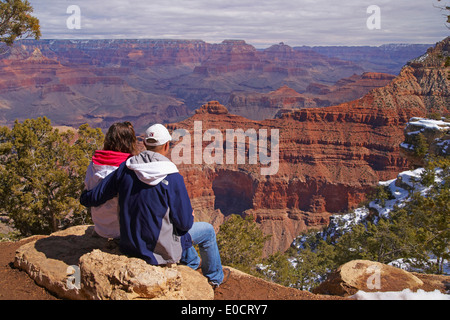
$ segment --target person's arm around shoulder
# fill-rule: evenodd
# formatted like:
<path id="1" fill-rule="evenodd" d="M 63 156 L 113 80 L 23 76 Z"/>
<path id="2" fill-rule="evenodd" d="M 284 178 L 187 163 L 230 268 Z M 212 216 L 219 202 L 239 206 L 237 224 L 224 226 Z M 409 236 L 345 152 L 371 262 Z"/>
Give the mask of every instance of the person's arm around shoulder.
<path id="1" fill-rule="evenodd" d="M 172 216 L 172 220 L 174 225 L 178 231 L 185 233 L 190 230 L 193 224 L 194 220 L 193 211 L 189 197 L 183 178 L 179 173 L 175 173 L 168 176 L 169 185 L 168 186 L 168 194 L 169 204 Z"/>
<path id="2" fill-rule="evenodd" d="M 124 167 L 123 163 L 119 168 L 110 174 L 104 179 L 94 188 L 88 191 L 86 190 L 82 192 L 80 199 L 80 203 L 86 207 L 93 207 L 98 206 L 103 204 L 107 201 L 113 198 L 117 195 L 120 177 L 123 173 Z"/>

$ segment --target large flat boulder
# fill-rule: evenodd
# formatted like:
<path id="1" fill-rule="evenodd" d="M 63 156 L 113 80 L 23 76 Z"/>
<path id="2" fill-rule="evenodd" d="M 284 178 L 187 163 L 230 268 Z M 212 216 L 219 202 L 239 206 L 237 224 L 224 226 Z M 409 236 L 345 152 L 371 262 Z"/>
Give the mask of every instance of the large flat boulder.
<path id="1" fill-rule="evenodd" d="M 99 237 L 95 234 L 93 226 L 84 225 L 74 227 L 45 236 L 38 237 L 34 240 L 22 246 L 17 250 L 14 263 L 15 267 L 26 271 L 35 282 L 51 291 L 60 298 L 73 299 L 185 299 L 191 300 L 214 299 L 214 291 L 202 274 L 182 265 L 172 265 L 163 267 L 150 265 L 141 259 L 128 257 L 120 253 L 117 242 Z"/>
<path id="2" fill-rule="evenodd" d="M 353 260 L 342 265 L 323 282 L 312 291 L 317 294 L 326 294 L 344 296 L 350 296 L 355 294 L 359 291 L 372 292 L 377 292 L 400 291 L 407 289 L 415 291 L 423 287 L 424 282 L 411 273 L 401 269 L 377 262 L 366 260 Z"/>

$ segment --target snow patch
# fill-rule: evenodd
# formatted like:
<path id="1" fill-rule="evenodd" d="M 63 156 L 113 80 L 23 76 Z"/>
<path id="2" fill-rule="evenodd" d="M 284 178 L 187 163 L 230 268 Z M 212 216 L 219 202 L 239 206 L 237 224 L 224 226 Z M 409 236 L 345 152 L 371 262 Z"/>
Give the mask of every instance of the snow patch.
<path id="1" fill-rule="evenodd" d="M 424 129 L 437 130 L 442 131 L 449 130 L 450 128 L 450 122 L 448 122 L 441 120 L 436 120 L 417 117 L 412 117 L 414 118 L 411 118 L 408 124 L 409 124 L 420 127 Z"/>
<path id="2" fill-rule="evenodd" d="M 385 200 L 383 205 L 378 201 L 371 201 L 367 207 L 356 208 L 353 212 L 345 214 L 338 214 L 330 216 L 330 222 L 328 226 L 325 230 L 319 232 L 320 237 L 324 239 L 339 237 L 351 229 L 355 225 L 366 221 L 370 213 L 369 208 L 377 211 L 379 217 L 389 218 L 390 214 L 396 206 L 400 208 L 404 206 L 410 199 L 412 192 L 418 192 L 425 196 L 429 191 L 431 187 L 424 186 L 420 183 L 421 175 L 425 169 L 419 168 L 415 170 L 405 171 L 398 174 L 397 179 L 379 182 L 379 185 L 387 187 L 392 195 L 392 199 Z M 420 269 L 416 269 L 411 265 L 415 264 L 409 259 L 398 259 L 388 264 L 408 271 L 424 272 Z M 308 237 L 307 235 L 302 235 L 293 240 L 293 245 L 299 250 L 305 249 L 304 244 Z M 443 273 L 449 275 L 450 273 L 450 260 L 443 260 Z M 439 168 L 435 168 L 435 182 L 439 183 L 443 180 L 438 176 L 443 170 Z M 429 262 L 436 264 L 434 257 L 430 257 Z"/>
<path id="3" fill-rule="evenodd" d="M 359 291 L 354 295 L 349 297 L 358 300 L 450 300 L 450 295 L 441 293 L 439 290 L 428 292 L 420 289 L 414 292 L 409 289 L 404 289 L 403 291 L 393 292 L 371 292 Z"/>

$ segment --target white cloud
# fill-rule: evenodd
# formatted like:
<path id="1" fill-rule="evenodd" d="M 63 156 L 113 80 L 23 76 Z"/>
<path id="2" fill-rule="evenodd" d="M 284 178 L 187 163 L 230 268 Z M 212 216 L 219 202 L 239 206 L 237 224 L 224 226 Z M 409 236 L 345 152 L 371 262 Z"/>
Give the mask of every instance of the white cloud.
<path id="1" fill-rule="evenodd" d="M 35 10 L 35 15 L 40 19 L 44 38 L 159 38 L 200 39 L 210 42 L 220 42 L 225 39 L 242 39 L 258 47 L 266 47 L 282 41 L 292 46 L 301 45 L 377 45 L 385 43 L 433 43 L 441 40 L 448 35 L 448 30 L 444 25 L 445 20 L 441 11 L 433 7 L 437 0 L 343 0 L 339 1 L 329 0 L 203 0 L 69 0 L 29 0 Z M 68 5 L 78 5 L 81 10 L 81 30 L 71 30 L 67 28 L 66 21 L 69 16 L 66 12 Z M 366 10 L 369 5 L 378 5 L 381 10 L 381 30 L 369 30 L 366 26 L 366 20 L 370 17 Z"/>

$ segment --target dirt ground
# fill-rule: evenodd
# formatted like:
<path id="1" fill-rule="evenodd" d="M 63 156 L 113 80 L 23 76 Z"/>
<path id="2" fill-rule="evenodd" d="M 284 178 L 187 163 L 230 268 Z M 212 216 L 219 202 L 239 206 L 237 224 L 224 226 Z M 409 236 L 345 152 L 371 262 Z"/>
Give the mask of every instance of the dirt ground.
<path id="1" fill-rule="evenodd" d="M 215 300 L 325 300 L 329 300 L 342 299 L 338 297 L 322 296 L 315 295 L 311 293 L 281 286 L 249 276 L 244 273 L 236 272 L 232 272 L 227 281 L 215 290 Z M 23 271 L 16 269 L 13 265 L 16 249 L 26 242 L 0 242 L 0 300 L 60 300 L 43 288 L 39 286 Z"/>
<path id="2" fill-rule="evenodd" d="M 0 300 L 56 300 L 58 299 L 45 289 L 39 286 L 24 272 L 14 268 L 13 265 L 15 253 L 16 250 L 19 246 L 24 244 L 24 242 L 19 243 L 15 242 L 0 242 Z"/>
<path id="3" fill-rule="evenodd" d="M 334 296 L 316 295 L 309 292 L 285 287 L 259 279 L 238 271 L 234 270 L 230 275 L 227 281 L 215 290 L 215 300 L 319 300 L 342 300 L 345 298 Z M 39 286 L 23 271 L 16 269 L 13 265 L 16 249 L 27 242 L 21 241 L 19 242 L 0 242 L 0 300 L 61 300 L 43 288 Z M 448 282 L 449 276 L 437 276 L 420 274 L 416 274 L 426 285 L 424 289 L 427 291 L 432 291 L 437 288 L 442 289 L 444 282 Z"/>

